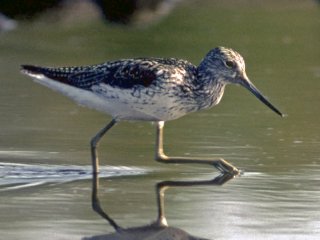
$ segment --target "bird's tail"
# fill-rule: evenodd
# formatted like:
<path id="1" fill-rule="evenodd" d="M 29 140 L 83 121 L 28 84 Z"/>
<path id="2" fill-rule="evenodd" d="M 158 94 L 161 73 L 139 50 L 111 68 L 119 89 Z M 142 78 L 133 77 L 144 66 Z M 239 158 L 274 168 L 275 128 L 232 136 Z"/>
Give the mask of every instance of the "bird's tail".
<path id="1" fill-rule="evenodd" d="M 21 65 L 21 72 L 34 78 L 40 79 L 43 77 L 45 77 L 52 80 L 68 84 L 68 77 L 73 69 L 69 68 L 52 68 L 42 67 L 31 65 Z"/>

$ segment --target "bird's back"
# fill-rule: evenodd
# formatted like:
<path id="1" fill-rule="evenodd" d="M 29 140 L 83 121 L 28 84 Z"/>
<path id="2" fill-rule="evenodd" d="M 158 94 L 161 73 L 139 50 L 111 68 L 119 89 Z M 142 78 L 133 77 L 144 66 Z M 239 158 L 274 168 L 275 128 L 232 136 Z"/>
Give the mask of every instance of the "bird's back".
<path id="1" fill-rule="evenodd" d="M 189 78 L 196 74 L 196 67 L 187 61 L 173 58 L 137 58 L 135 59 L 125 59 L 116 61 L 112 61 L 96 65 L 72 67 L 60 67 L 56 68 L 50 67 L 42 67 L 30 65 L 22 65 L 22 71 L 27 74 L 32 75 L 43 75 L 53 80 L 76 87 L 89 90 L 93 86 L 101 83 L 108 84 L 115 87 L 127 89 L 135 86 L 136 85 L 147 87 L 152 84 L 159 84 L 161 81 L 171 77 L 171 73 L 176 75 L 177 71 L 188 75 L 187 77 Z M 170 80 L 175 80 L 171 78 Z"/>

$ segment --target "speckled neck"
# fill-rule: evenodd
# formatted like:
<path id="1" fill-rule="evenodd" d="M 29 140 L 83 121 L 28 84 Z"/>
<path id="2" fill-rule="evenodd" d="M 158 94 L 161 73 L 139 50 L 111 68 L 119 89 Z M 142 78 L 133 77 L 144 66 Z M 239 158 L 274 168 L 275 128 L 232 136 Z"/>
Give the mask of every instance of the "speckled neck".
<path id="1" fill-rule="evenodd" d="M 197 69 L 197 82 L 198 88 L 197 92 L 199 93 L 198 100 L 200 108 L 198 109 L 204 109 L 212 107 L 218 104 L 220 101 L 223 95 L 226 84 L 225 82 L 221 81 L 220 82 L 219 76 L 214 72 L 216 71 L 212 71 L 212 65 L 214 65 L 213 61 L 207 58 L 205 58 L 200 64 L 198 68 Z"/>

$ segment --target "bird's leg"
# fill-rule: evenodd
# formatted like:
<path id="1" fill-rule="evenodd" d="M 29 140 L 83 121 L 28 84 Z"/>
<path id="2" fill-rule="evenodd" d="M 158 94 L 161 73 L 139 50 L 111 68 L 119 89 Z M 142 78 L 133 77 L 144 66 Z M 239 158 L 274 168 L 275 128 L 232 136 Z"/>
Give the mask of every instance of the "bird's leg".
<path id="1" fill-rule="evenodd" d="M 99 170 L 99 163 L 97 150 L 97 146 L 99 142 L 106 132 L 114 126 L 117 122 L 117 121 L 118 120 L 114 119 L 103 128 L 92 138 L 90 143 L 91 145 L 91 151 L 93 172 L 98 174 Z"/>
<path id="2" fill-rule="evenodd" d="M 156 143 L 156 154 L 155 159 L 160 162 L 165 163 L 186 163 L 205 164 L 212 165 L 217 168 L 217 169 L 223 173 L 227 173 L 235 175 L 239 174 L 240 172 L 238 169 L 223 159 L 199 159 L 184 157 L 168 157 L 168 156 L 164 154 L 163 147 L 163 135 L 164 121 L 160 121 L 158 122 L 157 122 Z"/>
<path id="3" fill-rule="evenodd" d="M 160 121 L 158 122 L 157 123 L 156 140 L 156 155 L 155 157 L 157 161 L 163 161 L 168 160 L 168 157 L 164 154 L 163 145 L 163 135 L 164 121 Z"/>
<path id="4" fill-rule="evenodd" d="M 99 183 L 98 173 L 99 171 L 99 162 L 97 152 L 97 146 L 102 137 L 104 136 L 106 132 L 114 126 L 117 122 L 114 118 L 110 123 L 109 123 L 103 128 L 92 138 L 91 143 L 92 166 L 93 168 L 92 175 L 93 173 L 92 186 L 92 207 L 94 211 L 98 213 L 101 217 L 107 220 L 110 224 L 116 231 L 120 231 L 121 227 L 117 225 L 115 221 L 108 216 L 101 207 L 98 195 Z"/>

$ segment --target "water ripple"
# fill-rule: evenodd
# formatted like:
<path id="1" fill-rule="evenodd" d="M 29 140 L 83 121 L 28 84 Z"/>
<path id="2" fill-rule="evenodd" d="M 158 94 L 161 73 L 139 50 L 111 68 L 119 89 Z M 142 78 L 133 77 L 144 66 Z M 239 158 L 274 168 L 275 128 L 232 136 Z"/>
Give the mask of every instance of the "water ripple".
<path id="1" fill-rule="evenodd" d="M 0 162 L 0 191 L 12 190 L 36 186 L 48 183 L 55 183 L 68 182 L 77 180 L 90 179 L 92 176 L 92 166 L 60 165 L 38 165 L 30 164 L 8 163 Z M 149 171 L 147 169 L 141 168 L 121 166 L 100 166 L 100 177 L 113 177 L 133 175 L 138 175 L 145 174 Z"/>

